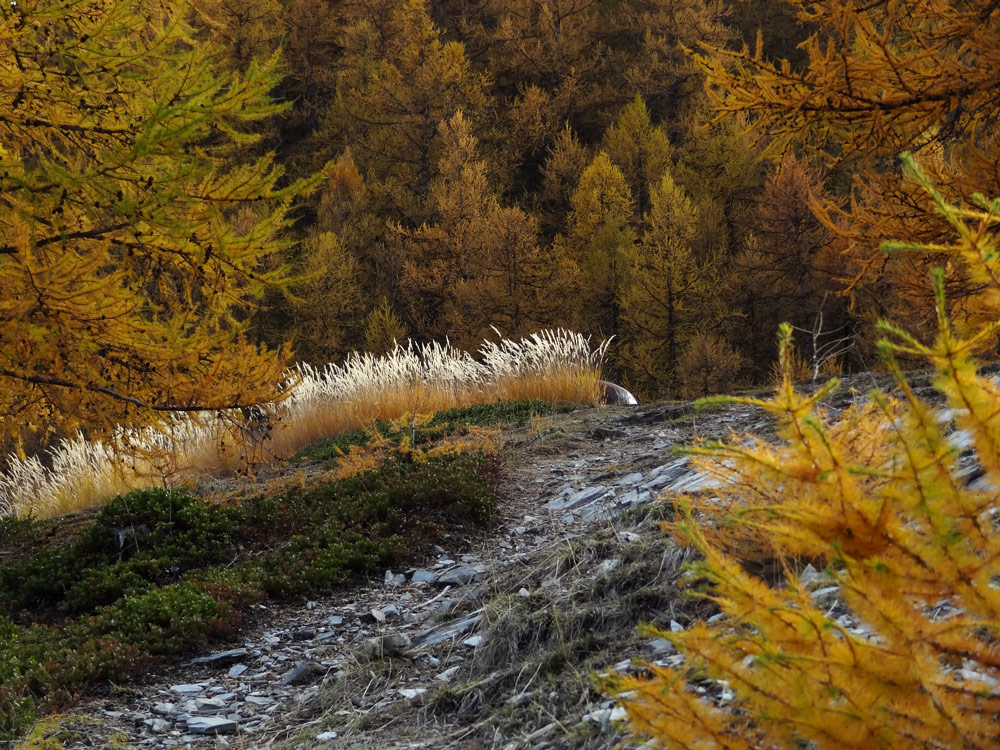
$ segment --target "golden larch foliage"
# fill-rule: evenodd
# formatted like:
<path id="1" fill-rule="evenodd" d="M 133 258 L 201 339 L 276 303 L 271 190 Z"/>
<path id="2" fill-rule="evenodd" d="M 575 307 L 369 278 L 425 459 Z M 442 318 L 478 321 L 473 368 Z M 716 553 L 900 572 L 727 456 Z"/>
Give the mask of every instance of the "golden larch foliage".
<path id="1" fill-rule="evenodd" d="M 947 244 L 951 229 L 927 194 L 900 177 L 893 158 L 903 149 L 915 152 L 939 189 L 950 201 L 970 203 L 976 190 L 1000 195 L 1000 140 L 996 126 L 1000 108 L 1000 6 L 986 0 L 891 0 L 863 4 L 850 0 L 789 0 L 801 23 L 812 32 L 801 46 L 806 59 L 801 65 L 766 58 L 760 38 L 754 49 L 728 50 L 717 44 L 695 58 L 706 74 L 720 119 L 732 113 L 749 114 L 771 153 L 781 154 L 793 148 L 804 149 L 841 169 L 852 181 L 848 206 L 823 201 L 816 206 L 825 221 L 851 243 L 844 280 L 852 285 L 856 313 L 872 321 L 888 315 L 925 334 L 932 334 L 934 300 L 925 283 L 928 268 L 945 262 L 933 254 L 887 257 L 878 252 L 879 242 L 892 238 L 933 246 Z M 963 318 L 978 288 L 955 267 L 945 269 L 952 314 Z"/>
<path id="2" fill-rule="evenodd" d="M 633 203 L 631 193 L 622 173 L 605 152 L 600 152 L 583 172 L 571 199 L 572 208 L 567 224 L 567 234 L 556 237 L 553 248 L 555 253 L 572 261 L 580 270 L 580 295 L 576 302 L 576 316 L 583 331 L 608 337 L 617 334 L 619 325 L 618 295 L 626 269 L 626 252 L 634 243 L 635 233 L 630 223 Z"/>
<path id="3" fill-rule="evenodd" d="M 815 748 L 994 748 L 1000 742 L 997 639 L 1000 634 L 1000 529 L 997 524 L 1000 481 L 1000 385 L 977 364 L 976 353 L 996 342 L 997 320 L 961 335 L 948 317 L 942 272 L 932 280 L 937 302 L 937 335 L 929 345 L 886 323 L 880 349 L 896 381 L 896 397 L 876 392 L 838 417 L 824 413 L 823 400 L 838 387 L 835 379 L 809 395 L 796 391 L 787 372 L 772 399 L 732 398 L 709 400 L 758 405 L 778 418 L 777 443 L 754 440 L 705 445 L 692 451 L 717 483 L 701 496 L 677 499 L 683 518 L 666 526 L 684 543 L 698 547 L 704 558 L 694 571 L 724 618 L 676 633 L 663 633 L 686 658 L 677 669 L 653 669 L 652 679 L 623 678 L 616 681 L 634 729 L 663 747 L 790 748 L 806 743 Z M 984 291 L 983 298 L 997 305 L 1000 288 L 1000 201 L 977 200 L 978 208 L 954 207 L 909 160 L 909 173 L 953 228 L 959 241 L 933 249 L 948 254 Z M 895 360 L 897 353 L 922 358 L 934 368 L 934 387 L 943 395 L 945 409 L 920 398 Z M 687 682 L 694 675 L 725 681 L 736 697 L 723 704 L 695 693 Z M 821 603 L 815 578 L 802 575 L 805 560 L 823 569 L 819 585 L 832 587 L 847 614 L 838 615 Z M 740 561 L 766 558 L 778 563 L 778 580 L 757 577 Z M 959 457 L 964 450 L 974 454 L 978 478 L 971 482 Z M 790 328 L 781 333 L 782 360 L 789 360 Z M 916 250 L 910 242 L 886 247 L 887 251 Z"/>
<path id="4" fill-rule="evenodd" d="M 150 4 L 113 0 L 87 0 L 72 4 L 46 1 L 0 5 L 0 206 L 0 434 L 29 429 L 62 433 L 149 421 L 169 411 L 226 408 L 276 399 L 288 354 L 251 346 L 243 336 L 250 316 L 264 292 L 287 283 L 287 269 L 269 260 L 287 243 L 279 238 L 290 201 L 306 187 L 301 181 L 278 187 L 283 174 L 266 155 L 228 166 L 255 141 L 254 124 L 281 111 L 268 95 L 276 80 L 276 60 L 251 61 L 241 74 L 218 71 L 209 46 L 199 44 L 188 24 L 192 10 L 181 0 Z"/>

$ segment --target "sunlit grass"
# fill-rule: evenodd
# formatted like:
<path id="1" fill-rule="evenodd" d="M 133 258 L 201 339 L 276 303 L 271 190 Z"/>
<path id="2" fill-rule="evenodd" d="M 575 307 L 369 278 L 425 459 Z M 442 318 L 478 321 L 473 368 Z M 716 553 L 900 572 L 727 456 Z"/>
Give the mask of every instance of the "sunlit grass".
<path id="1" fill-rule="evenodd" d="M 0 473 L 0 515 L 51 517 L 103 504 L 116 495 L 133 489 L 157 486 L 175 487 L 196 481 L 200 477 L 252 471 L 289 456 L 324 437 L 371 427 L 377 420 L 391 421 L 405 414 L 427 413 L 480 403 L 536 399 L 558 404 L 590 404 L 598 401 L 600 375 L 606 344 L 593 349 L 585 336 L 560 329 L 545 331 L 517 341 L 485 342 L 476 357 L 445 344 L 399 346 L 383 357 L 356 353 L 340 364 L 317 368 L 302 364 L 289 373 L 289 393 L 282 402 L 265 407 L 271 416 L 267 424 L 248 422 L 242 413 L 183 417 L 161 430 L 120 431 L 107 443 L 92 443 L 80 438 L 64 442 L 52 450 L 45 463 L 35 456 L 23 462 L 12 458 L 7 473 Z"/>

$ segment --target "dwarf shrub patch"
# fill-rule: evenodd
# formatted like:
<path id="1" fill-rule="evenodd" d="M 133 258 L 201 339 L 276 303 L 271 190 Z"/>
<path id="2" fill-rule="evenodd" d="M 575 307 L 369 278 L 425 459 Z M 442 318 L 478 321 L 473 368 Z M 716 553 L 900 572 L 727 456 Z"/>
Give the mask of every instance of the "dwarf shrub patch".
<path id="1" fill-rule="evenodd" d="M 114 499 L 75 541 L 59 549 L 40 549 L 0 568 L 0 738 L 15 736 L 26 728 L 38 711 L 59 707 L 96 680 L 126 678 L 164 657 L 186 652 L 237 632 L 247 606 L 268 597 L 287 597 L 321 591 L 418 555 L 439 539 L 448 526 L 485 523 L 494 505 L 495 460 L 478 453 L 439 456 L 420 462 L 388 462 L 372 472 L 272 497 L 253 498 L 237 506 L 212 505 L 179 490 L 140 490 Z"/>

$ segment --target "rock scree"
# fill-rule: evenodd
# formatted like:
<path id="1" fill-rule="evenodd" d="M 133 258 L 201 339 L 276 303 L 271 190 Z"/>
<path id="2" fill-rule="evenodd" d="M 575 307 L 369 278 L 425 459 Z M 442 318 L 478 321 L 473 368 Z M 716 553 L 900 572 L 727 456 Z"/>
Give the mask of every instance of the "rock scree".
<path id="1" fill-rule="evenodd" d="M 683 628 L 707 606 L 683 597 L 675 584 L 689 552 L 676 547 L 653 522 L 672 513 L 669 503 L 656 500 L 667 491 L 696 491 L 708 481 L 670 449 L 699 437 L 725 437 L 732 430 L 765 433 L 772 421 L 756 409 L 735 405 L 698 413 L 689 405 L 603 406 L 550 416 L 544 423 L 509 431 L 501 500 L 490 531 L 464 549 L 442 549 L 418 568 L 385 571 L 383 578 L 296 605 L 258 604 L 257 622 L 228 648 L 176 663 L 105 698 L 87 700 L 71 711 L 89 719 L 79 747 L 107 746 L 115 736 L 129 747 L 348 748 L 497 748 L 501 750 L 612 747 L 625 736 L 617 722 L 623 713 L 594 684 L 593 671 L 634 669 L 633 659 L 676 664 L 668 642 L 639 637 L 634 626 L 641 621 L 668 628 Z"/>

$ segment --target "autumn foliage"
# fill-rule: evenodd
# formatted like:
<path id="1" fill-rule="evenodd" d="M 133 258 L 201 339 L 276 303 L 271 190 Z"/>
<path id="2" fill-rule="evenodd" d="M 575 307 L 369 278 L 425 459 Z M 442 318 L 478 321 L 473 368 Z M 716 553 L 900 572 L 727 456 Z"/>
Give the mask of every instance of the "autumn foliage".
<path id="1" fill-rule="evenodd" d="M 819 748 L 996 747 L 999 663 L 995 647 L 1000 606 L 995 580 L 1000 571 L 1000 536 L 996 520 L 1000 467 L 1000 387 L 978 364 L 976 353 L 994 344 L 1000 324 L 994 322 L 964 331 L 949 319 L 942 272 L 933 274 L 938 332 L 929 345 L 888 323 L 880 349 L 897 383 L 892 396 L 876 391 L 836 416 L 824 405 L 838 382 L 834 380 L 809 395 L 798 391 L 786 376 L 772 399 L 717 399 L 759 406 L 777 417 L 779 439 L 773 444 L 759 438 L 694 448 L 700 466 L 719 481 L 703 496 L 678 499 L 683 516 L 668 528 L 684 543 L 695 545 L 705 558 L 693 572 L 724 617 L 713 624 L 700 623 L 681 633 L 661 633 L 687 658 L 676 670 L 651 667 L 651 679 L 626 678 L 617 683 L 634 729 L 665 747 L 776 748 L 809 745 Z M 977 283 L 994 311 L 1000 309 L 997 219 L 1000 202 L 978 198 L 976 208 L 956 208 L 932 186 L 927 176 L 909 161 L 911 178 L 929 196 L 958 238 L 943 251 Z M 921 396 L 895 362 L 899 353 L 924 359 L 934 370 L 933 384 L 943 397 L 944 408 Z M 716 703 L 718 692 L 700 696 L 688 683 L 699 676 L 729 687 L 736 698 Z M 777 577 L 758 574 L 767 559 L 777 564 Z M 782 358 L 790 356 L 789 327 L 782 329 Z M 886 246 L 892 252 L 919 250 L 910 243 Z M 805 575 L 807 561 L 824 571 Z M 833 592 L 838 605 L 822 600 Z"/>
<path id="2" fill-rule="evenodd" d="M 244 336 L 249 315 L 266 289 L 287 283 L 288 271 L 274 256 L 282 248 L 286 209 L 305 183 L 285 181 L 270 155 L 253 156 L 245 150 L 256 140 L 251 126 L 281 110 L 267 95 L 276 80 L 277 59 L 252 61 L 241 74 L 217 69 L 211 46 L 197 39 L 184 2 L 145 4 L 116 0 L 68 4 L 57 2 L 5 3 L 0 6 L 0 186 L 0 290 L 0 432 L 15 435 L 27 429 L 70 431 L 155 419 L 167 411 L 224 408 L 274 399 L 289 352 L 256 347 Z"/>
<path id="3" fill-rule="evenodd" d="M 558 326 L 608 341 L 607 375 L 649 400 L 763 383 L 775 367 L 774 328 L 785 321 L 811 336 L 812 351 L 801 350 L 802 374 L 879 367 L 870 332 L 886 314 L 924 335 L 935 303 L 925 284 L 927 267 L 942 265 L 951 315 L 973 324 L 989 314 L 979 286 L 957 266 L 932 255 L 878 253 L 885 238 L 941 246 L 950 232 L 925 193 L 899 177 L 895 157 L 900 148 L 913 150 L 947 200 L 968 202 L 977 188 L 997 195 L 996 81 L 998 8 L 988 2 L 792 0 L 779 6 L 759 0 L 488 0 L 474 4 L 417 0 L 264 0 L 245 4 L 226 0 L 7 3 L 0 11 L 0 216 L 5 238 L 0 245 L 0 376 L 4 445 L 27 454 L 80 429 L 95 435 L 123 425 L 161 423 L 171 411 L 210 411 L 274 400 L 287 366 L 342 361 L 354 352 L 392 350 L 394 339 L 474 347 L 495 328 L 514 338 Z"/>
<path id="4" fill-rule="evenodd" d="M 888 314 L 907 321 L 914 330 L 933 318 L 934 299 L 924 283 L 929 266 L 942 265 L 940 255 L 886 257 L 877 251 L 880 241 L 897 239 L 934 244 L 947 243 L 951 231 L 926 194 L 901 178 L 894 159 L 902 149 L 915 153 L 940 190 L 949 200 L 971 202 L 973 193 L 1000 194 L 997 166 L 1000 149 L 996 128 L 998 60 L 1000 56 L 1000 7 L 984 1 L 890 0 L 862 4 L 853 0 L 788 0 L 801 25 L 813 32 L 800 44 L 802 62 L 768 58 L 762 38 L 741 49 L 712 47 L 710 52 L 695 56 L 707 77 L 718 118 L 731 113 L 749 114 L 762 143 L 773 154 L 800 149 L 836 168 L 847 185 L 841 195 L 850 201 L 817 200 L 819 214 L 850 243 L 849 264 L 843 277 L 852 291 L 857 314 L 870 321 Z M 945 268 L 950 303 L 956 315 L 965 316 L 978 288 L 956 268 Z"/>

